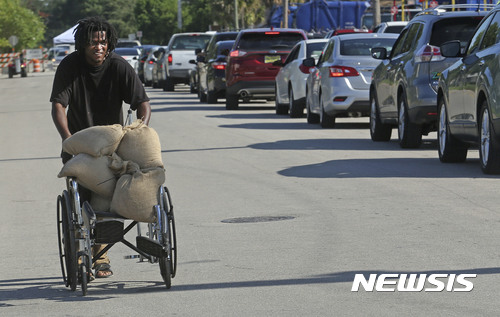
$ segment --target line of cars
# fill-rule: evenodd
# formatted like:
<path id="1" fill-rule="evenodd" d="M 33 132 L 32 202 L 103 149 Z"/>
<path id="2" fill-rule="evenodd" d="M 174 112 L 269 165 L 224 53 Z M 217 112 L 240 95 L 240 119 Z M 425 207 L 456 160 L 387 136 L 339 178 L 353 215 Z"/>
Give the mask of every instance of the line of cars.
<path id="1" fill-rule="evenodd" d="M 439 159 L 443 162 L 464 162 L 470 147 L 479 146 L 481 167 L 484 173 L 500 173 L 500 89 L 494 85 L 500 73 L 499 59 L 500 39 L 500 9 L 485 5 L 456 5 L 425 10 L 413 18 L 399 34 L 361 32 L 357 34 L 340 33 L 328 39 L 308 39 L 303 31 L 295 29 L 251 29 L 238 32 L 234 40 L 212 41 L 212 50 L 203 49 L 191 62 L 196 74 L 196 91 L 201 102 L 216 103 L 219 98 L 225 98 L 226 109 L 237 109 L 240 102 L 247 102 L 253 99 L 275 100 L 276 114 L 288 114 L 292 117 L 302 117 L 305 109 L 307 123 L 318 123 L 324 128 L 334 128 L 336 116 L 370 116 L 370 137 L 375 142 L 390 141 L 393 127 L 397 129 L 399 145 L 403 148 L 418 148 L 422 142 L 422 136 L 437 130 Z M 216 76 L 218 84 L 217 90 L 213 80 Z"/>

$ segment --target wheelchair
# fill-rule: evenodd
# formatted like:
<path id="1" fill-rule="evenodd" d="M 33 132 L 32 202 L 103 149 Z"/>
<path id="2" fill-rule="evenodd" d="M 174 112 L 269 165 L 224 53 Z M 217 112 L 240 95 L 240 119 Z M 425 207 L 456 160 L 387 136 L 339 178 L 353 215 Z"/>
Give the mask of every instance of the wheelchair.
<path id="1" fill-rule="evenodd" d="M 78 184 L 74 178 L 66 177 L 66 189 L 57 198 L 57 219 L 59 254 L 64 285 L 74 291 L 80 285 L 84 297 L 87 293 L 88 285 L 93 263 L 98 259 L 116 243 L 120 242 L 138 253 L 141 260 L 159 264 L 160 272 L 167 289 L 171 288 L 171 279 L 175 277 L 177 265 L 177 247 L 174 214 L 172 202 L 168 188 L 162 185 L 158 190 L 157 197 L 158 204 L 151 207 L 155 220 L 151 223 L 141 223 L 133 220 L 125 229 L 125 221 L 130 220 L 114 213 L 95 211 L 87 201 L 80 201 L 80 194 L 78 190 Z M 134 227 L 138 227 L 135 245 L 125 239 L 125 235 Z M 108 244 L 99 253 L 92 256 L 92 247 L 97 244 Z M 141 224 L 148 226 L 144 236 L 142 233 Z"/>

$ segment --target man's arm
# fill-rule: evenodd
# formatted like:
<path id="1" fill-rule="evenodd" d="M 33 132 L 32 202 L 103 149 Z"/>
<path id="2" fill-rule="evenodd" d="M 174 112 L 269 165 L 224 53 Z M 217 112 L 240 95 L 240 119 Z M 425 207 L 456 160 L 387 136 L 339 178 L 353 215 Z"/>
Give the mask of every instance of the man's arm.
<path id="1" fill-rule="evenodd" d="M 150 118 L 151 114 L 151 109 L 149 101 L 144 101 L 146 102 L 142 102 L 137 108 L 137 117 L 138 119 L 142 119 L 145 124 L 148 125 L 149 123 Z"/>
<path id="2" fill-rule="evenodd" d="M 68 122 L 67 120 L 65 108 L 61 103 L 53 102 L 52 105 L 52 110 L 51 112 L 53 121 L 63 141 L 71 136 L 71 134 L 68 127 Z"/>

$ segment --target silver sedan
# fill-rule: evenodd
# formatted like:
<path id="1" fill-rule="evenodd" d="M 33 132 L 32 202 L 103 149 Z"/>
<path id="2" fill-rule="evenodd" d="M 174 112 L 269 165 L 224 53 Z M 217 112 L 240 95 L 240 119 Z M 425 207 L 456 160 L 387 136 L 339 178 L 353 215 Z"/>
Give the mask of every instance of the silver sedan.
<path id="1" fill-rule="evenodd" d="M 356 33 L 333 36 L 325 47 L 315 67 L 307 78 L 306 93 L 306 99 L 307 119 L 308 123 L 320 123 L 323 128 L 334 128 L 336 116 L 368 116 L 370 111 L 369 98 L 369 89 L 373 70 L 381 62 L 371 57 L 371 48 L 376 47 L 386 47 L 389 52 L 399 34 L 385 33 Z M 315 62 L 310 59 L 305 59 L 304 65 L 309 66 Z"/>

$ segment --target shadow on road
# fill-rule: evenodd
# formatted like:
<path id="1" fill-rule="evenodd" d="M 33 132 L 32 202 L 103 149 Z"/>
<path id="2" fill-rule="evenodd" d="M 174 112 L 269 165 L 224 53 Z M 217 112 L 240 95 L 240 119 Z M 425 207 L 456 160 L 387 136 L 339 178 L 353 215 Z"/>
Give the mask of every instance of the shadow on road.
<path id="1" fill-rule="evenodd" d="M 36 299 L 43 299 L 61 302 L 74 302 L 101 301 L 125 294 L 132 294 L 154 292 L 167 292 L 196 291 L 225 289 L 267 287 L 343 283 L 352 283 L 356 274 L 363 274 L 366 280 L 372 274 L 449 274 L 477 274 L 477 276 L 486 275 L 500 274 L 500 267 L 492 267 L 484 268 L 449 270 L 403 271 L 366 270 L 358 271 L 346 271 L 300 278 L 295 278 L 271 280 L 235 281 L 216 283 L 206 283 L 173 285 L 171 289 L 167 290 L 162 282 L 140 281 L 119 281 L 93 282 L 89 284 L 87 296 L 83 297 L 79 288 L 74 293 L 63 286 L 60 278 L 50 277 L 44 278 L 4 280 L 0 282 L 0 303 L 0 307 L 16 306 L 7 302 L 14 301 Z"/>
<path id="2" fill-rule="evenodd" d="M 310 178 L 392 178 L 396 177 L 411 178 L 496 178 L 499 176 L 483 174 L 480 169 L 478 159 L 472 159 L 460 164 L 444 164 L 440 162 L 438 158 L 373 158 L 369 159 L 356 159 L 334 160 L 313 164 L 292 167 L 279 171 L 278 174 L 287 177 Z"/>

